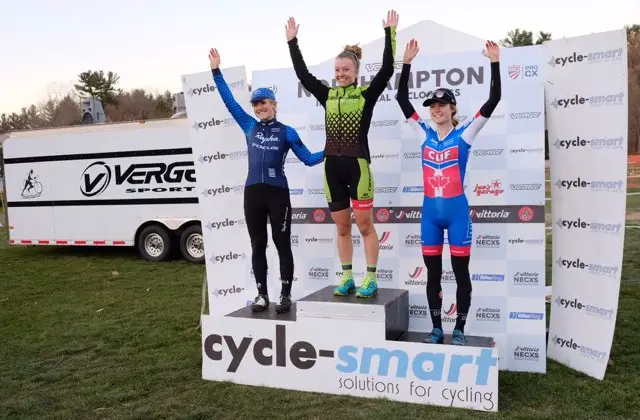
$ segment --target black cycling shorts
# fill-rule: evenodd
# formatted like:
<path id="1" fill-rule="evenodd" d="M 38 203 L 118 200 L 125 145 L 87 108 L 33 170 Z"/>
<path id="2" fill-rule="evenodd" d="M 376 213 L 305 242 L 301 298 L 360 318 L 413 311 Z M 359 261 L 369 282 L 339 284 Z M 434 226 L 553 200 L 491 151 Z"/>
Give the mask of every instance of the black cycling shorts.
<path id="1" fill-rule="evenodd" d="M 330 211 L 334 212 L 346 209 L 350 207 L 350 200 L 353 204 L 354 210 L 365 210 L 373 208 L 374 190 L 374 181 L 370 166 L 366 159 L 346 156 L 326 156 L 324 164 L 324 180 L 325 192 Z"/>

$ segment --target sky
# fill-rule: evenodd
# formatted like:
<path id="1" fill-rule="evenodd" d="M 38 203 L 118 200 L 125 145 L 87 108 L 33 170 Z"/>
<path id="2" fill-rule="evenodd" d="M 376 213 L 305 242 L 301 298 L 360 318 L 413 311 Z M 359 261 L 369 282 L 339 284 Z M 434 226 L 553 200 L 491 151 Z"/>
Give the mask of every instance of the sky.
<path id="1" fill-rule="evenodd" d="M 119 87 L 125 90 L 143 88 L 158 93 L 168 90 L 174 93 L 181 91 L 181 75 L 209 70 L 208 52 L 211 47 L 219 48 L 223 67 L 244 65 L 249 79 L 253 70 L 291 67 L 285 35 L 285 24 L 289 16 L 295 17 L 300 27 L 298 33 L 307 65 L 313 65 L 335 56 L 345 44 L 366 43 L 382 37 L 382 21 L 391 5 L 399 14 L 399 30 L 423 20 L 431 20 L 448 27 L 485 39 L 501 40 L 513 28 L 551 32 L 554 39 L 618 29 L 627 24 L 640 23 L 640 0 L 611 0 L 604 2 L 584 0 L 544 0 L 530 1 L 508 0 L 458 0 L 454 2 L 439 0 L 396 0 L 383 2 L 378 0 L 324 0 L 320 3 L 300 0 L 241 1 L 199 0 L 111 0 L 107 1 L 65 0 L 7 0 L 3 2 L 0 17 L 0 113 L 19 112 L 21 108 L 73 89 L 78 74 L 89 69 L 117 72 L 120 77 Z"/>

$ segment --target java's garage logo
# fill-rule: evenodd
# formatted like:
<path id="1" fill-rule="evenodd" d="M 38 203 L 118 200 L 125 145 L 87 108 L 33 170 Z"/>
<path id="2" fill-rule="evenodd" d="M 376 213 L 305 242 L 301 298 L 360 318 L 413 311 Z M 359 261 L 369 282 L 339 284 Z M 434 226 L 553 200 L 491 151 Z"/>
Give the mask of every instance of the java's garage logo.
<path id="1" fill-rule="evenodd" d="M 502 182 L 499 180 L 494 180 L 488 184 L 476 184 L 476 185 L 473 191 L 477 196 L 487 195 L 491 195 L 496 196 L 500 195 L 505 191 L 502 187 Z"/>

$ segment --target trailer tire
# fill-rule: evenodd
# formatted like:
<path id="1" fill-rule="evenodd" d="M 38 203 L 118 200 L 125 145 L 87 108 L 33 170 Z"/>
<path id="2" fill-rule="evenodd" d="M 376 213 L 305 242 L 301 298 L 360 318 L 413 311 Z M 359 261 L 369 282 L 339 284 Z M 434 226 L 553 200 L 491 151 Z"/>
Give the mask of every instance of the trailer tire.
<path id="1" fill-rule="evenodd" d="M 138 237 L 138 249 L 142 257 L 150 261 L 158 262 L 166 260 L 170 256 L 172 245 L 171 237 L 165 228 L 160 225 L 155 224 L 146 227 L 141 231 Z"/>
<path id="2" fill-rule="evenodd" d="M 183 258 L 190 262 L 201 264 L 205 262 L 204 240 L 201 227 L 200 225 L 191 225 L 184 230 L 180 236 L 180 250 Z"/>

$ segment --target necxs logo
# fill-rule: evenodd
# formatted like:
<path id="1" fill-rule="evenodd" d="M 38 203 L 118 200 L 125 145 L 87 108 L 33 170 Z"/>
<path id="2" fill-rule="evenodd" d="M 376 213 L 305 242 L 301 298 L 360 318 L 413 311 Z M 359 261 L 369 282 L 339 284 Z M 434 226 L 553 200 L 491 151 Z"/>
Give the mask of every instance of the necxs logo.
<path id="1" fill-rule="evenodd" d="M 565 109 L 570 107 L 581 106 L 587 104 L 593 106 L 591 107 L 609 105 L 622 105 L 624 98 L 624 92 L 619 92 L 619 93 L 603 95 L 594 95 L 587 97 L 576 94 L 574 96 L 563 98 L 559 98 L 555 97 L 551 104 L 556 109 Z"/>
<path id="2" fill-rule="evenodd" d="M 413 377 L 423 381 L 446 381 L 450 383 L 459 383 L 463 367 L 475 371 L 475 385 L 487 385 L 490 372 L 497 369 L 498 358 L 493 356 L 493 350 L 489 348 L 482 349 L 479 356 L 473 357 L 463 354 L 426 351 L 413 355 L 400 348 L 371 347 L 346 344 L 336 348 L 320 349 L 310 342 L 302 340 L 288 343 L 287 325 L 275 324 L 275 334 L 252 336 L 240 336 L 221 334 L 209 334 L 203 342 L 204 352 L 210 360 L 221 363 L 226 372 L 234 373 L 240 371 L 254 371 L 261 366 L 273 366 L 285 369 L 311 370 L 322 359 L 331 359 L 334 370 L 340 374 L 359 374 L 402 379 Z"/>

